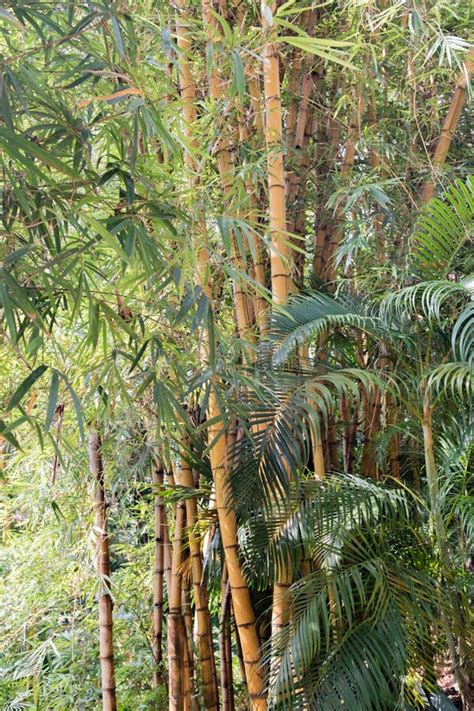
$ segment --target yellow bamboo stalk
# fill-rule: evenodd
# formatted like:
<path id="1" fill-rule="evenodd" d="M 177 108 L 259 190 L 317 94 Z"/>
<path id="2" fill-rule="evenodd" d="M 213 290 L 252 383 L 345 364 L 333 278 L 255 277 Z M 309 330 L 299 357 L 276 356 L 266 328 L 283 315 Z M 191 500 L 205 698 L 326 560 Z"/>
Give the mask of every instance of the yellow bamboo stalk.
<path id="1" fill-rule="evenodd" d="M 91 427 L 89 434 L 89 461 L 90 471 L 95 483 L 94 528 L 97 543 L 96 548 L 95 565 L 99 580 L 99 648 L 101 672 L 102 706 L 104 711 L 116 711 L 117 707 L 113 645 L 113 603 L 110 592 L 110 561 L 105 494 L 104 471 L 101 449 L 102 444 L 100 435 L 95 428 Z"/>
<path id="2" fill-rule="evenodd" d="M 269 226 L 271 241 L 270 251 L 272 294 L 275 304 L 286 304 L 290 289 L 290 274 L 289 270 L 290 252 L 286 230 L 287 226 L 286 213 L 285 180 L 282 144 L 283 139 L 280 79 L 280 67 L 276 25 L 271 21 L 276 8 L 276 2 L 267 3 L 266 0 L 262 0 L 261 8 L 262 24 L 266 37 L 263 59 L 265 110 L 265 127 L 267 154 L 267 168 L 269 211 Z"/>
<path id="3" fill-rule="evenodd" d="M 243 652 L 246 678 L 253 711 L 264 711 L 266 707 L 265 693 L 260 646 L 248 585 L 243 574 L 238 552 L 237 523 L 236 515 L 230 501 L 229 472 L 226 466 L 227 457 L 225 435 L 220 411 L 214 390 L 211 390 L 209 398 L 209 419 L 214 423 L 209 426 L 209 440 L 212 444 L 210 451 L 210 459 L 215 485 L 215 494 L 221 535 L 230 584 L 235 620 Z"/>
<path id="4" fill-rule="evenodd" d="M 277 6 L 276 2 L 261 1 L 261 19 L 266 41 L 263 54 L 264 93 L 265 103 L 265 123 L 267 158 L 267 169 L 269 212 L 268 218 L 271 241 L 270 257 L 271 271 L 272 297 L 275 304 L 287 304 L 289 294 L 292 289 L 290 273 L 290 260 L 291 254 L 287 232 L 286 191 L 283 151 L 283 139 L 279 53 L 277 41 L 277 27 L 272 20 Z M 288 590 L 291 585 L 292 573 L 290 569 L 284 566 L 278 573 L 273 588 L 272 621 L 272 639 L 276 642 L 289 619 L 289 601 Z M 272 658 L 271 673 L 274 676 L 276 659 Z"/>
<path id="5" fill-rule="evenodd" d="M 246 218 L 251 230 L 252 250 L 251 250 L 253 262 L 250 271 L 252 277 L 262 289 L 265 289 L 265 272 L 262 246 L 258 234 L 258 217 L 257 190 L 253 180 L 246 171 L 245 184 L 247 199 Z M 258 79 L 253 71 L 249 60 L 246 56 L 244 60 L 245 72 L 248 78 L 247 82 L 253 114 L 252 121 L 258 138 L 263 139 L 264 135 L 263 118 L 260 97 L 260 87 Z M 257 325 L 261 336 L 265 335 L 268 329 L 267 310 L 267 302 L 257 290 L 252 301 Z M 238 117 L 239 129 L 239 140 L 243 146 L 250 139 L 249 126 L 241 110 Z M 240 0 L 234 0 L 234 13 L 241 32 L 245 29 L 245 14 Z"/>
<path id="6" fill-rule="evenodd" d="M 467 89 L 474 67 L 474 52 L 471 51 L 468 55 L 463 70 L 458 78 L 448 111 L 441 130 L 432 159 L 432 169 L 431 174 L 426 182 L 422 191 L 421 201 L 424 205 L 435 195 L 436 183 L 441 169 L 445 163 L 466 99 Z"/>
<path id="7" fill-rule="evenodd" d="M 221 181 L 226 211 L 230 206 L 233 198 L 234 174 L 231 148 L 224 126 L 222 126 L 215 150 L 217 154 L 217 163 Z M 234 307 L 239 337 L 244 342 L 254 340 L 251 328 L 251 312 L 247 296 L 242 287 L 242 281 L 237 276 L 233 279 L 234 301 Z M 211 0 L 202 0 L 202 14 L 208 42 L 212 44 L 221 38 L 221 31 L 220 26 L 213 12 Z M 215 62 L 209 77 L 209 93 L 213 102 L 221 103 L 225 96 L 225 84 L 221 78 L 218 66 Z M 246 271 L 246 266 L 237 246 L 234 232 L 231 228 L 230 232 L 231 240 L 231 261 L 237 273 Z M 225 4 L 220 2 L 221 14 L 225 9 Z"/>
<path id="8" fill-rule="evenodd" d="M 192 47 L 189 29 L 189 16 L 185 0 L 175 0 L 176 16 L 176 27 L 177 45 L 180 51 L 178 58 L 178 77 L 184 125 L 183 132 L 190 148 L 186 153 L 186 162 L 192 176 L 191 183 L 191 189 L 195 189 L 198 182 L 198 172 L 199 168 L 196 156 L 199 151 L 199 144 L 194 129 L 197 118 L 196 100 L 197 94 L 195 82 L 188 59 L 189 54 Z M 207 297 L 212 299 L 212 289 L 210 283 L 209 254 L 205 243 L 206 229 L 205 219 L 202 209 L 197 209 L 196 232 L 200 239 L 198 246 L 198 279 Z"/>
<path id="9" fill-rule="evenodd" d="M 226 447 L 218 403 L 212 391 L 208 406 L 208 417 L 216 423 L 209 428 L 209 440 L 212 444 L 210 451 L 210 457 L 215 489 L 216 504 L 226 561 L 228 566 L 237 627 L 245 658 L 245 664 L 249 693 L 254 711 L 263 711 L 266 707 L 261 661 L 260 647 L 248 587 L 242 572 L 238 553 L 236 513 L 227 504 L 228 486 L 228 478 L 225 465 L 226 457 Z M 229 196 L 231 185 L 230 154 L 228 145 L 224 144 L 224 151 L 219 150 L 219 169 L 225 192 Z M 185 4 L 182 0 L 177 0 L 179 19 L 177 26 L 177 34 L 184 52 L 189 51 L 190 43 L 188 32 L 184 24 Z M 209 2 L 203 2 L 203 15 L 207 30 L 215 32 L 215 21 Z M 218 75 L 214 72 L 211 78 L 211 92 L 216 99 L 220 95 L 221 89 Z M 183 99 L 191 113 L 191 103 L 195 105 L 195 88 L 193 92 L 187 92 Z M 208 276 L 201 267 L 200 274 L 201 282 L 206 293 L 210 292 Z M 192 76 L 186 61 L 186 77 L 182 82 L 195 87 Z M 239 308 L 239 321 L 243 325 L 246 314 Z M 198 257 L 201 265 L 206 261 L 206 256 L 201 252 Z M 209 348 L 206 344 L 205 351 Z"/>

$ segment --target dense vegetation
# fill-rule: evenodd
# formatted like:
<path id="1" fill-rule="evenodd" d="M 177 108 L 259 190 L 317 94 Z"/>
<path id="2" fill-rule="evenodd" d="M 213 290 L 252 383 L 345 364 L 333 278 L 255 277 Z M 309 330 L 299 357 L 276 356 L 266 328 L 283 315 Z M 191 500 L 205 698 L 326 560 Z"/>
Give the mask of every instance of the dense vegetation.
<path id="1" fill-rule="evenodd" d="M 470 0 L 261 0 L 139 0 L 132 2 L 8 0 L 0 8 L 1 275 L 0 280 L 0 493 L 2 530 L 0 600 L 0 708 L 7 710 L 220 709 L 392 710 L 474 708 L 472 553 L 474 546 L 472 383 L 474 320 L 471 243 L 474 220 L 473 136 L 469 110 L 474 16 Z"/>

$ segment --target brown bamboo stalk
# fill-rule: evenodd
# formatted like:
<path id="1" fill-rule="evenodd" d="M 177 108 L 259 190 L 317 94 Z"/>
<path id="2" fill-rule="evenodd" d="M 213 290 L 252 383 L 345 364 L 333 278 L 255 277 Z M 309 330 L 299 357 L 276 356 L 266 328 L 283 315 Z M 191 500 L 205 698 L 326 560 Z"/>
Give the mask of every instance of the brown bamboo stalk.
<path id="1" fill-rule="evenodd" d="M 337 249 L 344 235 L 344 209 L 339 205 L 335 210 L 333 224 L 329 234 L 329 239 L 326 239 L 326 249 L 323 258 L 325 265 L 325 270 L 324 279 L 332 284 L 336 275 L 336 268 L 335 257 Z M 342 180 L 346 179 L 349 174 L 354 162 L 356 154 L 356 146 L 360 131 L 361 120 L 364 109 L 364 98 L 362 89 L 360 89 L 357 104 L 352 114 L 350 121 L 348 136 L 345 146 L 344 153 L 340 175 Z"/>
<path id="2" fill-rule="evenodd" d="M 181 568 L 183 560 L 183 541 L 185 518 L 185 502 L 179 502 L 176 507 L 175 521 L 172 550 L 171 582 L 168 600 L 169 607 L 168 618 L 168 656 L 169 678 L 169 711 L 184 711 L 184 692 L 183 661 L 185 652 L 183 644 L 182 599 L 182 591 Z"/>
<path id="3" fill-rule="evenodd" d="M 230 584 L 228 578 L 226 565 L 224 564 L 221 583 L 221 603 L 220 632 L 219 636 L 220 646 L 221 686 L 222 694 L 222 705 L 223 711 L 234 711 L 235 706 L 234 699 L 232 664 L 231 636 L 230 631 L 230 615 L 231 597 Z"/>
<path id="4" fill-rule="evenodd" d="M 375 215 L 374 220 L 374 230 L 377 241 L 377 253 L 379 261 L 383 263 L 385 259 L 385 243 L 383 229 L 383 225 L 384 217 L 382 212 L 378 211 Z M 376 104 L 374 91 L 372 91 L 370 95 L 368 106 L 368 116 L 370 127 L 373 131 L 375 131 L 377 124 Z M 372 145 L 370 151 L 370 163 L 372 168 L 377 175 L 379 174 L 382 163 L 379 153 Z"/>
<path id="5" fill-rule="evenodd" d="M 471 51 L 468 55 L 462 72 L 458 78 L 448 111 L 442 127 L 441 132 L 436 145 L 432 159 L 432 168 L 431 173 L 424 186 L 422 191 L 421 200 L 422 204 L 426 204 L 435 194 L 436 184 L 440 171 L 445 163 L 466 99 L 467 89 L 474 67 L 474 52 Z"/>
<path id="6" fill-rule="evenodd" d="M 399 441 L 399 437 L 398 433 L 394 433 L 391 438 L 389 444 L 389 455 L 390 475 L 395 479 L 400 480 L 400 464 Z M 385 417 L 387 427 L 392 427 L 396 424 L 398 414 L 396 401 L 392 393 L 391 394 L 388 390 L 385 395 Z"/>
<path id="7" fill-rule="evenodd" d="M 208 711 L 213 711 L 219 709 L 219 703 L 217 679 L 211 632 L 211 623 L 209 611 L 207 587 L 203 577 L 203 569 L 200 537 L 197 528 L 197 507 L 195 498 L 186 498 L 187 535 L 191 561 L 191 572 L 194 595 L 196 620 L 197 624 L 197 643 L 202 674 L 203 692 L 205 707 Z M 181 460 L 181 468 L 180 483 L 190 489 L 194 488 L 193 472 L 186 460 L 186 455 L 184 450 Z M 189 446 L 189 441 L 185 441 L 185 451 Z"/>
<path id="8" fill-rule="evenodd" d="M 341 397 L 341 416 L 345 424 L 343 436 L 343 454 L 344 472 L 351 475 L 353 468 L 354 454 L 358 423 L 358 416 L 359 410 L 357 401 L 351 408 L 349 399 L 345 395 Z"/>
<path id="9" fill-rule="evenodd" d="M 198 700 L 196 695 L 195 686 L 194 656 L 193 649 L 193 616 L 190 601 L 189 559 L 189 558 L 183 563 L 182 568 L 185 573 L 182 577 L 181 603 L 182 611 L 183 645 L 184 683 L 183 681 L 184 695 L 184 705 L 185 711 L 195 711 L 196 707 L 199 708 Z"/>
<path id="10" fill-rule="evenodd" d="M 332 471 L 337 470 L 339 465 L 339 455 L 337 435 L 336 424 L 334 414 L 330 413 L 327 420 L 326 435 L 326 462 L 327 470 Z"/>
<path id="11" fill-rule="evenodd" d="M 378 478 L 378 470 L 374 448 L 374 438 L 381 429 L 381 415 L 382 397 L 380 389 L 377 387 L 372 389 L 368 394 L 364 392 L 362 400 L 363 404 L 364 430 L 364 441 L 360 467 L 361 473 L 374 479 Z"/>
<path id="12" fill-rule="evenodd" d="M 172 554 L 172 546 L 170 540 L 170 530 L 166 508 L 165 506 L 163 513 L 164 514 L 162 531 L 163 545 L 164 580 L 165 581 L 168 598 L 171 590 L 171 576 Z M 171 472 L 167 471 L 167 475 L 168 485 L 174 486 L 174 478 Z M 175 509 L 174 514 L 175 516 Z"/>
<path id="13" fill-rule="evenodd" d="M 161 462 L 152 462 L 152 471 L 153 485 L 155 490 L 154 497 L 154 560 L 153 593 L 152 640 L 152 650 L 154 665 L 152 683 L 155 688 L 163 684 L 162 649 L 164 574 L 164 551 L 165 543 L 163 537 L 165 510 L 162 496 L 160 492 L 163 482 L 163 468 Z"/>
<path id="14" fill-rule="evenodd" d="M 297 120 L 300 104 L 300 90 L 303 59 L 303 53 L 299 48 L 294 48 L 293 53 L 293 61 L 290 68 L 288 83 L 289 103 L 287 110 L 286 127 L 286 143 L 291 146 L 294 142 L 294 135 L 296 131 Z"/>
<path id="15" fill-rule="evenodd" d="M 331 233 L 330 218 L 324 205 L 325 199 L 323 186 L 321 190 L 323 196 L 316 207 L 315 230 L 315 250 L 313 266 L 313 273 L 319 280 L 324 280 L 327 269 L 326 260 L 328 252 L 327 245 L 330 241 Z M 327 116 L 327 128 L 325 132 L 320 122 L 317 140 L 320 151 L 328 143 L 327 155 L 326 159 L 321 162 L 318 173 L 318 182 L 327 182 L 327 176 L 333 165 L 338 151 L 340 127 L 332 115 Z"/>
<path id="16" fill-rule="evenodd" d="M 307 205 L 305 200 L 307 188 L 307 173 L 311 158 L 311 154 L 307 147 L 314 128 L 314 104 L 310 99 L 314 90 L 316 74 L 311 72 L 303 78 L 301 99 L 293 145 L 296 155 L 294 167 L 287 182 L 287 188 L 288 220 L 287 229 L 292 241 L 298 249 L 293 250 L 293 277 L 296 292 L 303 287 L 304 277 L 305 251 L 299 251 L 305 247 Z"/>
<path id="17" fill-rule="evenodd" d="M 100 435 L 93 425 L 89 432 L 89 460 L 90 472 L 95 482 L 94 525 L 94 531 L 97 537 L 95 563 L 97 574 L 99 578 L 99 648 L 101 672 L 102 706 L 104 711 L 116 711 L 117 707 L 113 645 L 113 603 L 110 591 L 110 561 L 105 494 L 104 469 L 101 451 L 102 444 Z"/>
<path id="18" fill-rule="evenodd" d="M 192 683 L 191 679 L 192 675 L 190 657 L 190 652 L 187 635 L 186 631 L 184 632 L 183 651 L 183 661 L 182 659 L 183 667 L 182 673 L 183 679 L 183 711 L 192 711 Z M 181 624 L 185 629 L 185 621 L 181 618 Z M 183 600 L 182 605 L 184 606 Z"/>

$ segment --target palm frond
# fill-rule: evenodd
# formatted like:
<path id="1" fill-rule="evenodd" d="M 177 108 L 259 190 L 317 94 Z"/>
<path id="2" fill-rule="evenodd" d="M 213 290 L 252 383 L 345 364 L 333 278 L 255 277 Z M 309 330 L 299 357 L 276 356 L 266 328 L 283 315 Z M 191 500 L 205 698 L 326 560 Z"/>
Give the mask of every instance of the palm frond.
<path id="1" fill-rule="evenodd" d="M 474 177 L 470 176 L 464 181 L 458 179 L 444 191 L 441 197 L 432 199 L 419 219 L 415 230 L 411 247 L 411 259 L 417 271 L 425 278 L 442 278 L 447 276 L 452 269 L 456 258 L 460 250 L 472 234 L 474 219 Z"/>
<path id="2" fill-rule="evenodd" d="M 276 350 L 273 357 L 274 363 L 280 365 L 286 361 L 291 353 L 297 346 L 307 342 L 310 338 L 325 335 L 330 331 L 347 326 L 371 333 L 379 333 L 384 331 L 384 325 L 380 318 L 365 312 L 359 305 L 352 303 L 347 306 L 327 295 L 317 292 L 311 294 L 294 296 L 286 307 L 272 316 L 272 339 L 276 346 Z"/>
<path id="3" fill-rule="evenodd" d="M 466 362 L 472 362 L 474 355 L 474 302 L 471 301 L 458 317 L 454 325 L 452 332 L 452 350 L 460 359 Z"/>
<path id="4" fill-rule="evenodd" d="M 420 282 L 415 284 L 387 294 L 381 304 L 381 312 L 386 320 L 395 318 L 401 321 L 421 315 L 432 321 L 439 321 L 442 316 L 441 309 L 445 306 L 452 308 L 453 301 L 457 299 L 461 304 L 470 297 L 470 292 L 463 284 L 446 280 Z"/>
<path id="5" fill-rule="evenodd" d="M 262 507 L 266 509 L 275 505 L 275 501 L 288 495 L 291 481 L 302 473 L 308 461 L 312 443 L 312 436 L 319 434 L 321 426 L 337 406 L 342 394 L 358 402 L 363 391 L 368 394 L 378 387 L 382 392 L 386 386 L 376 373 L 358 368 L 346 368 L 318 374 L 311 372 L 275 370 L 266 374 L 265 381 L 268 386 L 266 390 L 248 397 L 249 414 L 246 423 L 246 436 L 242 437 L 236 445 L 234 458 L 236 465 L 231 478 L 232 494 L 239 511 L 246 512 Z"/>
<path id="6" fill-rule="evenodd" d="M 437 394 L 450 392 L 454 399 L 463 399 L 469 397 L 472 392 L 474 384 L 473 376 L 474 372 L 472 366 L 464 362 L 448 362 L 440 365 L 432 369 L 428 378 L 428 387 L 433 389 Z"/>

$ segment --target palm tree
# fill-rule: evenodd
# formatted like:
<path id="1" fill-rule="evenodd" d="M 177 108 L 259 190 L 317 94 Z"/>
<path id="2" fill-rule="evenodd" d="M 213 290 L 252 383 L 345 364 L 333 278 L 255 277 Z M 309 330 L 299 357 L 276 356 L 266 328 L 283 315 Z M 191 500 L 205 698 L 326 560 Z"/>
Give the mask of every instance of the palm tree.
<path id="1" fill-rule="evenodd" d="M 379 709 L 395 705 L 401 693 L 414 700 L 418 692 L 412 681 L 421 659 L 427 672 L 423 682 L 432 691 L 435 657 L 443 653 L 445 643 L 466 705 L 471 704 L 472 684 L 471 651 L 472 633 L 467 621 L 469 605 L 463 569 L 465 563 L 457 554 L 460 538 L 465 551 L 470 529 L 459 503 L 466 491 L 466 472 L 451 486 L 449 475 L 472 450 L 472 431 L 446 419 L 446 409 L 455 402 L 464 407 L 471 390 L 471 342 L 472 286 L 462 275 L 474 212 L 474 181 L 455 182 L 440 199 L 434 199 L 418 221 L 407 260 L 406 285 L 361 303 L 316 293 L 293 297 L 287 309 L 273 316 L 274 372 L 259 383 L 273 394 L 262 399 L 260 389 L 251 404 L 252 418 L 269 422 L 261 437 L 242 447 L 242 466 L 235 474 L 234 494 L 242 503 L 246 559 L 254 574 L 265 568 L 269 580 L 291 560 L 292 570 L 302 570 L 302 560 L 310 558 L 314 571 L 303 575 L 291 588 L 292 621 L 280 640 L 279 675 L 272 680 L 271 700 L 279 708 L 316 708 L 320 702 L 337 709 L 342 702 L 352 708 L 362 704 Z M 357 399 L 360 395 L 356 378 L 367 391 L 375 387 L 391 390 L 402 412 L 396 429 L 423 444 L 425 484 L 419 500 L 407 490 L 372 484 L 365 479 L 333 476 L 323 486 L 312 479 L 310 428 L 318 427 L 320 413 L 326 416 L 337 408 L 337 399 L 331 389 Z M 332 331 L 339 340 L 343 330 L 350 342 L 358 330 L 383 347 L 392 363 L 390 372 L 338 368 L 316 361 L 312 368 L 292 370 L 294 348 L 307 343 L 316 354 L 318 338 Z M 299 476 L 293 487 L 279 456 L 282 450 Z M 433 426 L 445 433 L 444 452 L 438 455 Z M 435 460 L 439 456 L 446 461 L 446 441 L 457 455 L 443 468 Z M 413 475 L 408 463 L 402 468 L 403 480 Z M 278 494 L 280 507 L 264 506 Z M 254 486 L 247 497 L 242 497 L 251 480 Z M 437 573 L 426 577 L 424 571 L 433 567 Z M 380 446 L 387 446 L 387 437 L 382 436 Z M 419 553 L 405 553 L 416 546 Z"/>

